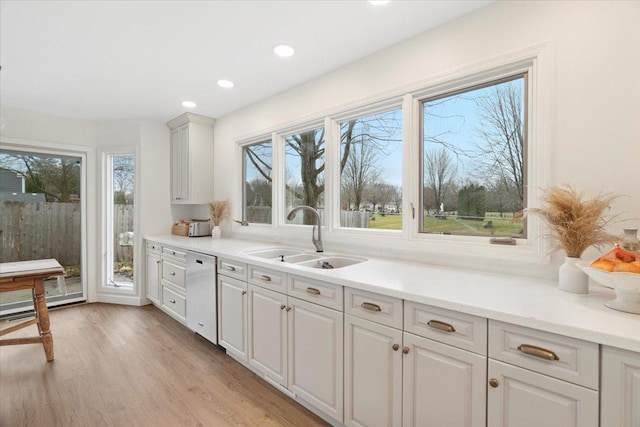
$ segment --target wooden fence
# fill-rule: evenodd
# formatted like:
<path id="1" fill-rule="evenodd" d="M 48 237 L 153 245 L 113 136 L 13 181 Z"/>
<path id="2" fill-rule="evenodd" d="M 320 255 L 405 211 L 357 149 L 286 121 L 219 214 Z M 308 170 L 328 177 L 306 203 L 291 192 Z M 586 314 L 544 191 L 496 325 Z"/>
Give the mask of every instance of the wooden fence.
<path id="1" fill-rule="evenodd" d="M 0 205 L 0 235 L 2 239 L 2 251 L 0 255 L 1 262 L 8 262 L 35 259 L 55 258 L 63 265 L 76 265 L 80 263 L 81 251 L 81 208 L 79 203 L 31 202 L 22 202 L 2 201 Z M 119 243 L 119 234 L 126 231 L 133 231 L 133 205 L 116 205 L 114 235 L 115 261 L 132 260 L 133 252 L 131 247 L 122 247 Z"/>

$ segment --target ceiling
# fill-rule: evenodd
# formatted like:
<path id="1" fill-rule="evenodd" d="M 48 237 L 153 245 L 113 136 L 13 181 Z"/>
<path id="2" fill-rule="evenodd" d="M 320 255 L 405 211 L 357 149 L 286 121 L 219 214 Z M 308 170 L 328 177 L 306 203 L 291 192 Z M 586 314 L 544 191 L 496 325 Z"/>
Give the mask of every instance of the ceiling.
<path id="1" fill-rule="evenodd" d="M 314 78 L 488 4 L 490 1 L 393 1 L 381 6 L 375 6 L 366 1 L 43 1 L 16 1 L 0 0 L 0 103 L 24 109 L 92 120 L 145 119 L 164 122 L 186 111 L 217 118 Z M 296 55 L 285 59 L 274 56 L 272 49 L 277 43 L 287 43 L 295 47 Z M 236 84 L 232 89 L 223 89 L 215 83 L 220 79 L 228 79 Z M 189 110 L 180 104 L 184 100 L 194 101 L 198 107 Z"/>

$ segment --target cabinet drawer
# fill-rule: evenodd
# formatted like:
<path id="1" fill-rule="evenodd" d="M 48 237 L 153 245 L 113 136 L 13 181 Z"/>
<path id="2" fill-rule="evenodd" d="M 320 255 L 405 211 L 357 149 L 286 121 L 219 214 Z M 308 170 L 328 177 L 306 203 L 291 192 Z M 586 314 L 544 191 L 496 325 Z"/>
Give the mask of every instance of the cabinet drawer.
<path id="1" fill-rule="evenodd" d="M 551 333 L 491 320 L 489 324 L 489 357 L 529 369 L 543 374 L 597 390 L 599 384 L 598 380 L 599 372 L 599 349 L 598 344 Z"/>
<path id="2" fill-rule="evenodd" d="M 162 292 L 162 302 L 163 306 L 167 308 L 179 316 L 185 319 L 186 313 L 186 298 L 179 294 L 166 287 L 163 287 Z"/>
<path id="3" fill-rule="evenodd" d="M 162 255 L 174 258 L 179 261 L 185 262 L 186 260 L 186 252 L 175 248 L 164 246 L 166 247 L 162 247 Z"/>
<path id="4" fill-rule="evenodd" d="M 184 265 L 170 261 L 166 259 L 162 259 L 162 279 L 172 284 L 181 288 L 185 288 L 185 269 Z"/>
<path id="5" fill-rule="evenodd" d="M 162 246 L 159 244 L 155 242 L 146 241 L 146 248 L 147 252 L 160 253 L 162 250 Z"/>
<path id="6" fill-rule="evenodd" d="M 265 268 L 249 265 L 248 268 L 248 282 L 252 284 L 283 293 L 286 293 L 286 273 L 281 272 Z"/>
<path id="7" fill-rule="evenodd" d="M 399 329 L 402 329 L 403 321 L 403 301 L 400 299 L 361 290 L 352 289 L 347 287 L 344 291 L 345 301 L 345 313 Z"/>
<path id="8" fill-rule="evenodd" d="M 480 317 L 418 303 L 406 301 L 404 309 L 404 330 L 411 333 L 483 355 L 487 355 L 487 319 Z"/>
<path id="9" fill-rule="evenodd" d="M 343 311 L 343 286 L 293 275 L 288 275 L 288 295 L 307 301 L 337 310 Z"/>
<path id="10" fill-rule="evenodd" d="M 218 273 L 230 277 L 246 281 L 247 279 L 247 264 L 240 262 L 222 258 L 218 258 Z"/>

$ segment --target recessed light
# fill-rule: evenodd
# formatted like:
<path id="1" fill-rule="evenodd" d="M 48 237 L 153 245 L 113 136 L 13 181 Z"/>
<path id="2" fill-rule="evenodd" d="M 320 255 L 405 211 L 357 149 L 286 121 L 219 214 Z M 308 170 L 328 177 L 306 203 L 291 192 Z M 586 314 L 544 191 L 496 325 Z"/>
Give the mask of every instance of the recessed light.
<path id="1" fill-rule="evenodd" d="M 226 88 L 230 88 L 234 87 L 234 83 L 228 80 L 218 80 L 217 83 L 220 87 Z"/>
<path id="2" fill-rule="evenodd" d="M 369 0 L 369 3 L 376 6 L 381 6 L 386 4 L 390 2 L 390 0 Z"/>
<path id="3" fill-rule="evenodd" d="M 182 104 L 183 107 L 190 108 L 195 108 L 197 104 L 191 101 L 183 101 Z"/>
<path id="4" fill-rule="evenodd" d="M 290 57 L 294 55 L 295 51 L 293 47 L 289 45 L 285 44 L 279 44 L 274 47 L 273 50 L 276 55 L 282 57 Z"/>

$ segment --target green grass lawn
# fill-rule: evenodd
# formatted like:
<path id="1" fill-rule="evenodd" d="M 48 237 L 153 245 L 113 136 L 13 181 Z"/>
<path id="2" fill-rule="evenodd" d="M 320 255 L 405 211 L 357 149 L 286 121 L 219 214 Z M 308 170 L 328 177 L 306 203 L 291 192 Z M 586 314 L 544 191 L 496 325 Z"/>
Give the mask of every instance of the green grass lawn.
<path id="1" fill-rule="evenodd" d="M 483 221 L 465 220 L 460 220 L 453 216 L 447 217 L 447 219 L 440 219 L 430 216 L 425 216 L 424 221 L 424 225 L 427 232 L 448 234 L 485 235 L 490 235 L 522 237 L 523 221 L 519 220 L 511 224 L 509 219 L 497 219 L 491 218 L 493 228 L 485 228 L 484 225 L 489 219 Z M 376 229 L 402 230 L 402 215 L 394 215 L 388 214 L 384 216 L 375 213 L 374 218 L 370 222 L 370 228 Z"/>

